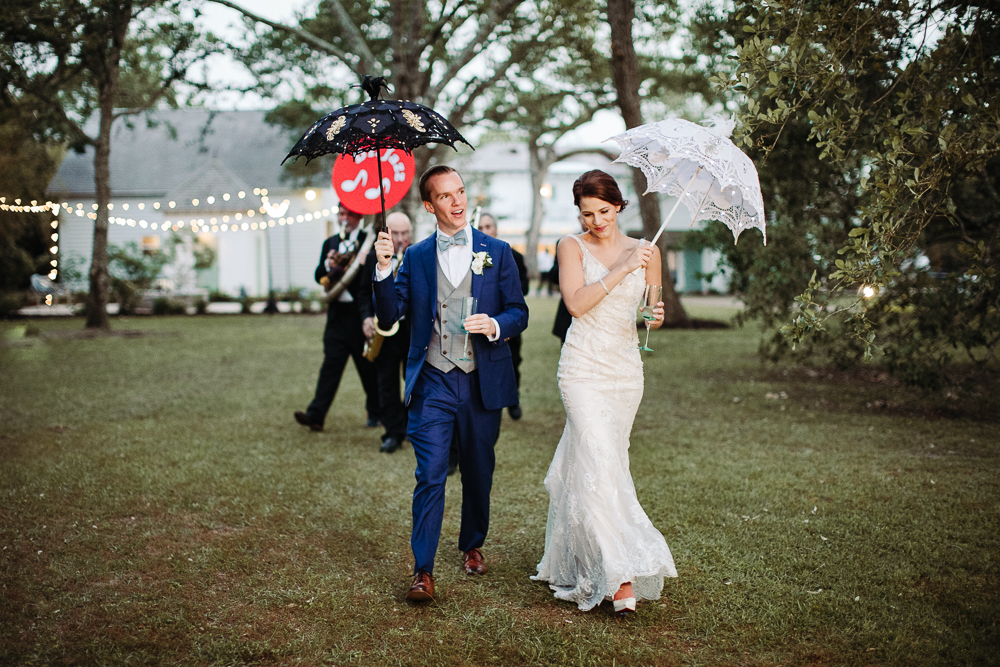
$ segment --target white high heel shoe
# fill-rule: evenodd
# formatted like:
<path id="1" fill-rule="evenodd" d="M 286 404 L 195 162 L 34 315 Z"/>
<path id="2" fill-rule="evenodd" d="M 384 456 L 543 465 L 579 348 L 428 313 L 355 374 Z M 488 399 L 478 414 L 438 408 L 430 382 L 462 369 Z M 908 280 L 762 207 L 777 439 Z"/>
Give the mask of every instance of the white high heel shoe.
<path id="1" fill-rule="evenodd" d="M 614 611 L 619 614 L 624 614 L 636 611 L 636 600 L 633 596 L 628 598 L 618 599 L 613 600 Z"/>

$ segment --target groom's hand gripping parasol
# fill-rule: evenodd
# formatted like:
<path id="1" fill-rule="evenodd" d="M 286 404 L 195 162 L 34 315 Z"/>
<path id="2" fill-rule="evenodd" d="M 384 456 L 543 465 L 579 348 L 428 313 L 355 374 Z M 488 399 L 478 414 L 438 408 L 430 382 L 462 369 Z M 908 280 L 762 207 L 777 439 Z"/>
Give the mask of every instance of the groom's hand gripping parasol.
<path id="1" fill-rule="evenodd" d="M 391 236 L 387 231 L 379 231 L 378 238 L 374 245 L 378 266 L 381 271 L 386 272 L 391 266 L 391 259 L 395 251 Z"/>

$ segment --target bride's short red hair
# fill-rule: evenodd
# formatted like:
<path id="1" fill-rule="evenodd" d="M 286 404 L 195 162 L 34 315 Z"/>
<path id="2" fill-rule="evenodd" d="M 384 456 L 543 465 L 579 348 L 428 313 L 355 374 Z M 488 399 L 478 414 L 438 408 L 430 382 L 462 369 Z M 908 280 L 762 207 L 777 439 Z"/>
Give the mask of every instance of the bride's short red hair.
<path id="1" fill-rule="evenodd" d="M 575 181 L 572 190 L 575 204 L 578 208 L 582 197 L 593 197 L 620 207 L 620 210 L 624 210 L 628 202 L 623 197 L 615 179 L 607 173 L 600 170 L 592 170 L 583 174 Z"/>

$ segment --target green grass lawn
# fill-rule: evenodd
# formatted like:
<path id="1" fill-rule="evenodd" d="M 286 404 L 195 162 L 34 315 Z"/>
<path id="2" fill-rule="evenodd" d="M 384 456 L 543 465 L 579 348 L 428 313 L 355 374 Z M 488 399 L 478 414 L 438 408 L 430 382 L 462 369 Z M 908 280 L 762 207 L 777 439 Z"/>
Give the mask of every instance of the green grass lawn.
<path id="1" fill-rule="evenodd" d="M 974 415 L 942 420 L 930 399 L 908 393 L 878 373 L 840 374 L 808 369 L 760 367 L 755 330 L 654 331 L 646 361 L 646 389 L 632 435 L 631 464 L 641 503 L 672 549 L 680 577 L 666 582 L 662 600 L 640 603 L 638 615 L 617 620 L 606 605 L 584 614 L 528 578 L 542 554 L 548 498 L 541 483 L 565 422 L 554 375 L 560 347 L 550 332 L 556 300 L 534 298 L 524 348 L 521 421 L 504 420 L 497 450 L 487 577 L 464 576 L 456 546 L 461 494 L 459 478 L 450 479 L 433 605 L 412 607 L 403 600 L 413 562 L 408 547 L 414 460 L 410 446 L 389 456 L 378 452 L 380 431 L 366 429 L 360 383 L 350 367 L 322 434 L 312 433 L 291 420 L 309 402 L 321 358 L 322 316 L 169 317 L 115 320 L 112 326 L 144 335 L 79 339 L 82 319 L 36 322 L 43 336 L 24 337 L 26 322 L 0 323 L 0 664 L 715 665 L 823 664 L 934 665 L 1000 664 L 1000 406 L 994 390 L 984 389 Z"/>

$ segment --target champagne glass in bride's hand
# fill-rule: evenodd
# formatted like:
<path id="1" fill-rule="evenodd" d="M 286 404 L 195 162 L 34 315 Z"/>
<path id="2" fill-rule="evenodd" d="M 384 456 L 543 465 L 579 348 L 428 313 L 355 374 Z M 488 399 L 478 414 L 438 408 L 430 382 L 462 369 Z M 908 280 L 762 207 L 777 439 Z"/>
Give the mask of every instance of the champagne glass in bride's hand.
<path id="1" fill-rule="evenodd" d="M 462 329 L 465 333 L 465 343 L 463 349 L 463 356 L 457 361 L 473 361 L 467 356 L 471 354 L 469 347 L 469 332 L 465 327 L 465 320 L 476 312 L 477 304 L 477 299 L 473 297 L 463 297 L 461 305 L 461 313 Z"/>
<path id="2" fill-rule="evenodd" d="M 653 351 L 648 345 L 649 334 L 651 323 L 657 319 L 653 310 L 661 300 L 662 290 L 661 286 L 647 284 L 645 288 L 642 306 L 641 305 L 640 312 L 645 324 L 647 333 L 645 344 L 639 347 L 640 350 L 653 352 Z"/>

